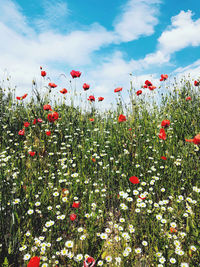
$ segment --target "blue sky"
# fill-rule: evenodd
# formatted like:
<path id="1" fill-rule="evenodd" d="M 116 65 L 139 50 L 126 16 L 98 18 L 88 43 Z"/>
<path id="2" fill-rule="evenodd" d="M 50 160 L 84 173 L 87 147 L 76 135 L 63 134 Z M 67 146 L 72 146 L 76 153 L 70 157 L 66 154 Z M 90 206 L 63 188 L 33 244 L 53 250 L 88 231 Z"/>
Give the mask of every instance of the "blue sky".
<path id="1" fill-rule="evenodd" d="M 82 75 L 78 82 L 79 91 L 84 82 L 90 83 L 92 95 L 105 97 L 105 104 L 109 104 L 113 96 L 113 91 L 118 85 L 128 89 L 130 78 L 129 73 L 133 74 L 132 78 L 138 90 L 146 79 L 151 79 L 155 85 L 159 86 L 159 75 L 166 72 L 171 78 L 175 75 L 182 75 L 190 73 L 195 78 L 200 77 L 200 2 L 196 0 L 132 0 L 124 1 L 120 0 L 110 1 L 79 0 L 75 1 L 69 0 L 39 0 L 32 1 L 16 0 L 0 0 L 1 15 L 0 20 L 0 32 L 1 36 L 0 51 L 0 70 L 1 76 L 6 68 L 17 87 L 17 92 L 20 96 L 26 89 L 29 93 L 33 77 L 39 81 L 40 75 L 39 67 L 43 66 L 52 80 L 59 84 L 59 89 L 63 87 L 67 88 L 70 77 L 69 73 L 73 69 L 82 71 Z M 58 79 L 60 73 L 65 73 L 68 80 Z"/>

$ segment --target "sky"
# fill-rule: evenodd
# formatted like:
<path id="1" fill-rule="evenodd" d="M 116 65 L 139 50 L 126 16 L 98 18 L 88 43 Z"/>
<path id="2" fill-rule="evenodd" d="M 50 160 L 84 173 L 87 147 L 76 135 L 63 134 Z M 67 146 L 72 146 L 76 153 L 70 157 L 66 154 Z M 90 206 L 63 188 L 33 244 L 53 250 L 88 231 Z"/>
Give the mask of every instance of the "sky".
<path id="1" fill-rule="evenodd" d="M 122 0 L 109 1 L 79 0 L 74 1 L 70 0 L 37 0 L 33 1 L 15 0 L 0 0 L 0 34 L 1 38 L 0 47 L 0 80 L 5 80 L 6 76 L 11 77 L 10 82 L 12 86 L 16 86 L 16 94 L 20 96 L 26 93 L 31 94 L 32 79 L 36 80 L 42 91 L 42 87 L 50 81 L 54 82 L 59 86 L 54 90 L 55 96 L 64 87 L 70 91 L 70 70 L 77 70 L 82 72 L 80 79 L 72 80 L 72 86 L 76 86 L 77 90 L 83 92 L 82 83 L 90 83 L 90 90 L 85 94 L 97 97 L 101 96 L 105 98 L 103 106 L 113 105 L 115 87 L 123 87 L 124 101 L 128 101 L 127 91 L 130 87 L 131 79 L 136 90 L 140 89 L 146 79 L 151 80 L 158 88 L 160 84 L 160 74 L 168 74 L 171 80 L 176 76 L 189 75 L 196 80 L 200 75 L 200 0 Z M 41 81 L 40 66 L 47 72 L 48 79 Z"/>

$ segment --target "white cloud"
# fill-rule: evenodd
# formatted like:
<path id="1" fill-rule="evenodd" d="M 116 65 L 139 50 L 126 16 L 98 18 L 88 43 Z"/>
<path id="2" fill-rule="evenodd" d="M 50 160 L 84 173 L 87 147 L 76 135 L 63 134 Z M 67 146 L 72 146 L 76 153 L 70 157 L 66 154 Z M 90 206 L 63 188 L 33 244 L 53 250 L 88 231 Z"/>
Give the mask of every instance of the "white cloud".
<path id="1" fill-rule="evenodd" d="M 190 77 L 195 79 L 200 78 L 200 59 L 196 61 L 191 64 L 190 64 L 185 67 L 180 67 L 174 70 L 174 74 L 177 75 L 181 76 L 185 75 L 186 76 L 190 76 Z"/>
<path id="2" fill-rule="evenodd" d="M 129 0 L 127 4 L 124 6 L 122 14 L 117 17 L 115 25 L 115 31 L 118 36 L 120 42 L 121 41 L 127 42 L 130 41 L 135 40 L 142 36 L 148 36 L 154 33 L 154 27 L 158 24 L 158 20 L 157 17 L 159 13 L 159 9 L 158 9 L 160 1 L 158 0 Z"/>

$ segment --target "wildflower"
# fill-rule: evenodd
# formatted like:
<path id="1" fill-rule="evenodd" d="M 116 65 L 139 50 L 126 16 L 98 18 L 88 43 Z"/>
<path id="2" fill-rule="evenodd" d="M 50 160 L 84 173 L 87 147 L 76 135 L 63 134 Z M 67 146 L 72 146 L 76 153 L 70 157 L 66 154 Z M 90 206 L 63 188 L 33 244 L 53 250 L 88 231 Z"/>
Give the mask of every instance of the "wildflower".
<path id="1" fill-rule="evenodd" d="M 73 213 L 73 214 L 70 215 L 70 220 L 73 221 L 76 219 L 77 215 Z"/>
<path id="2" fill-rule="evenodd" d="M 98 100 L 99 102 L 104 100 L 104 97 L 98 97 Z"/>
<path id="3" fill-rule="evenodd" d="M 191 97 L 190 96 L 186 97 L 185 101 L 186 100 L 187 101 L 191 100 Z"/>
<path id="4" fill-rule="evenodd" d="M 149 90 L 153 90 L 156 89 L 156 86 L 149 86 L 149 88 L 148 86 Z"/>
<path id="5" fill-rule="evenodd" d="M 94 118 L 92 118 L 88 119 L 92 122 L 94 122 Z"/>
<path id="6" fill-rule="evenodd" d="M 35 156 L 36 152 L 30 151 L 28 152 L 31 157 Z"/>
<path id="7" fill-rule="evenodd" d="M 33 124 L 34 126 L 37 122 L 37 119 L 34 119 Z"/>
<path id="8" fill-rule="evenodd" d="M 161 78 L 160 81 L 165 81 L 168 77 L 168 75 L 166 74 L 161 74 Z"/>
<path id="9" fill-rule="evenodd" d="M 57 112 L 52 112 L 54 113 L 50 113 L 47 115 L 47 119 L 50 121 L 48 122 L 53 122 L 58 119 L 59 115 Z"/>
<path id="10" fill-rule="evenodd" d="M 134 184 L 139 184 L 140 182 L 138 177 L 134 176 L 133 176 L 129 178 L 129 181 Z"/>
<path id="11" fill-rule="evenodd" d="M 85 91 L 89 89 L 90 87 L 90 85 L 86 83 L 84 83 L 83 86 L 83 88 Z"/>
<path id="12" fill-rule="evenodd" d="M 137 248 L 136 250 L 135 248 L 135 253 L 140 254 L 142 250 L 140 249 L 142 248 Z"/>
<path id="13" fill-rule="evenodd" d="M 89 256 L 90 257 L 87 257 L 84 261 L 84 267 L 88 267 L 88 266 L 92 267 L 95 266 L 95 259 L 94 258 Z"/>
<path id="14" fill-rule="evenodd" d="M 108 262 L 111 262 L 112 261 L 112 257 L 110 256 L 108 256 L 104 259 Z"/>
<path id="15" fill-rule="evenodd" d="M 64 89 L 60 90 L 60 93 L 65 94 L 68 92 L 66 88 L 62 88 Z"/>
<path id="16" fill-rule="evenodd" d="M 24 122 L 24 127 L 27 127 L 31 124 L 29 122 Z"/>
<path id="17" fill-rule="evenodd" d="M 28 267 L 39 267 L 40 261 L 40 257 L 35 256 L 31 258 L 27 266 Z"/>
<path id="18" fill-rule="evenodd" d="M 123 88 L 121 87 L 117 87 L 119 88 L 114 89 L 115 94 L 116 93 L 122 91 Z"/>
<path id="19" fill-rule="evenodd" d="M 79 71 L 72 70 L 70 73 L 73 79 L 76 78 L 77 78 L 81 76 L 81 72 Z"/>
<path id="20" fill-rule="evenodd" d="M 22 99 L 25 99 L 26 98 L 28 94 L 24 94 L 22 97 Z"/>
<path id="21" fill-rule="evenodd" d="M 170 121 L 168 120 L 164 120 L 161 122 L 161 126 L 165 128 L 166 128 L 170 125 Z"/>
<path id="22" fill-rule="evenodd" d="M 50 88 L 56 88 L 58 86 L 54 83 L 50 83 L 48 84 Z"/>
<path id="23" fill-rule="evenodd" d="M 47 131 L 45 132 L 47 136 L 50 136 L 51 135 L 51 131 Z"/>
<path id="24" fill-rule="evenodd" d="M 145 85 L 149 87 L 150 86 L 152 86 L 152 83 L 148 80 L 146 80 L 145 83 Z"/>
<path id="25" fill-rule="evenodd" d="M 125 116 L 122 114 L 120 114 L 118 118 L 118 122 L 122 122 L 126 121 L 126 116 Z"/>
<path id="26" fill-rule="evenodd" d="M 161 127 L 160 132 L 158 136 L 160 139 L 165 140 L 166 140 L 166 134 L 164 129 L 162 128 Z"/>
<path id="27" fill-rule="evenodd" d="M 200 134 L 198 134 L 192 139 L 185 139 L 186 142 L 192 142 L 197 145 L 200 145 Z"/>
<path id="28" fill-rule="evenodd" d="M 166 160 L 168 159 L 164 156 L 162 156 L 161 159 Z"/>
<path id="29" fill-rule="evenodd" d="M 175 262 L 176 264 L 176 259 L 174 258 L 170 258 L 170 263 L 174 264 Z"/>
<path id="30" fill-rule="evenodd" d="M 39 118 L 36 120 L 40 123 L 42 123 L 42 119 L 40 118 Z"/>
<path id="31" fill-rule="evenodd" d="M 44 77 L 46 76 L 46 71 L 41 71 L 41 76 Z"/>
<path id="32" fill-rule="evenodd" d="M 94 102 L 95 101 L 95 97 L 92 95 L 90 95 L 88 99 L 90 102 Z"/>
<path id="33" fill-rule="evenodd" d="M 75 208 L 79 208 L 80 206 L 80 202 L 73 202 L 72 207 Z"/>
<path id="34" fill-rule="evenodd" d="M 19 131 L 18 134 L 22 136 L 25 134 L 25 129 L 23 129 Z"/>
<path id="35" fill-rule="evenodd" d="M 138 97 L 141 93 L 142 95 L 142 90 L 138 90 L 136 93 Z"/>
<path id="36" fill-rule="evenodd" d="M 172 233 L 176 233 L 177 231 L 174 227 L 170 227 L 171 234 Z"/>
<path id="37" fill-rule="evenodd" d="M 195 80 L 194 82 L 194 86 L 199 86 L 200 84 L 200 82 Z"/>
<path id="38" fill-rule="evenodd" d="M 47 104 L 43 106 L 43 109 L 48 111 L 49 109 L 51 112 L 52 108 L 51 110 L 51 105 Z"/>

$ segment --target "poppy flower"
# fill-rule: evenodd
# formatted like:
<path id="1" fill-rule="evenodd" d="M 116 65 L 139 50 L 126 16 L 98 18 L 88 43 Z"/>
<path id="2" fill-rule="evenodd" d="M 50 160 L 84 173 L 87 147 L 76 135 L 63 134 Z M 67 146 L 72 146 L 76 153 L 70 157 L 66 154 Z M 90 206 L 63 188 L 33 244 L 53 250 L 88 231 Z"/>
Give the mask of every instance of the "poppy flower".
<path id="1" fill-rule="evenodd" d="M 119 87 L 115 89 L 114 92 L 116 93 L 122 91 L 123 88 L 121 87 Z"/>
<path id="2" fill-rule="evenodd" d="M 93 157 L 92 160 L 95 164 L 96 160 L 95 157 L 94 159 Z"/>
<path id="3" fill-rule="evenodd" d="M 28 152 L 31 157 L 35 156 L 36 152 L 30 151 Z"/>
<path id="4" fill-rule="evenodd" d="M 24 127 L 27 127 L 31 124 L 29 122 L 24 122 Z"/>
<path id="5" fill-rule="evenodd" d="M 92 118 L 88 119 L 92 122 L 94 122 L 94 118 Z"/>
<path id="6" fill-rule="evenodd" d="M 161 78 L 160 81 L 165 81 L 168 77 L 168 75 L 166 74 L 161 74 Z"/>
<path id="7" fill-rule="evenodd" d="M 152 86 L 152 83 L 148 80 L 146 80 L 145 83 L 145 85 L 149 87 L 150 86 Z"/>
<path id="8" fill-rule="evenodd" d="M 165 140 L 166 140 L 166 134 L 164 129 L 162 128 L 161 127 L 160 132 L 158 136 L 160 139 Z"/>
<path id="9" fill-rule="evenodd" d="M 129 181 L 134 184 L 139 184 L 140 182 L 138 177 L 134 176 L 133 176 L 129 178 Z"/>
<path id="10" fill-rule="evenodd" d="M 25 129 L 23 129 L 19 131 L 18 134 L 22 136 L 25 134 Z"/>
<path id="11" fill-rule="evenodd" d="M 34 126 L 37 122 L 37 119 L 34 119 L 33 124 Z"/>
<path id="12" fill-rule="evenodd" d="M 47 131 L 45 132 L 47 136 L 50 136 L 51 135 L 51 131 Z"/>
<path id="13" fill-rule="evenodd" d="M 144 85 L 143 88 L 147 88 L 147 85 Z"/>
<path id="14" fill-rule="evenodd" d="M 63 88 L 64 89 L 60 90 L 60 93 L 65 94 L 68 92 L 67 89 Z"/>
<path id="15" fill-rule="evenodd" d="M 84 83 L 83 86 L 83 88 L 85 91 L 89 89 L 90 87 L 90 85 L 86 83 Z"/>
<path id="16" fill-rule="evenodd" d="M 122 122 L 126 121 L 126 116 L 125 116 L 122 114 L 120 114 L 118 118 L 118 122 Z"/>
<path id="17" fill-rule="evenodd" d="M 138 97 L 141 93 L 142 95 L 142 90 L 138 90 L 136 93 Z"/>
<path id="18" fill-rule="evenodd" d="M 54 113 L 50 113 L 47 115 L 47 119 L 50 121 L 48 122 L 53 122 L 59 118 L 59 114 L 56 112 L 52 112 Z"/>
<path id="19" fill-rule="evenodd" d="M 70 73 L 73 79 L 76 78 L 77 78 L 81 76 L 81 72 L 79 71 L 72 70 Z"/>
<path id="20" fill-rule="evenodd" d="M 43 109 L 48 111 L 49 109 L 51 112 L 52 108 L 51 110 L 51 105 L 47 104 L 43 106 Z"/>
<path id="21" fill-rule="evenodd" d="M 40 257 L 35 256 L 31 258 L 27 266 L 28 267 L 39 267 L 40 261 Z"/>
<path id="22" fill-rule="evenodd" d="M 18 100 L 22 100 L 20 99 L 22 98 L 17 96 L 16 99 Z"/>
<path id="23" fill-rule="evenodd" d="M 46 76 L 46 71 L 41 71 L 41 76 L 44 77 Z"/>
<path id="24" fill-rule="evenodd" d="M 149 88 L 148 86 L 149 90 L 153 90 L 156 89 L 156 86 L 149 86 Z"/>
<path id="25" fill-rule="evenodd" d="M 84 260 L 84 267 L 94 267 L 95 265 L 95 259 L 94 258 L 89 256 L 88 258 Z"/>
<path id="26" fill-rule="evenodd" d="M 79 208 L 80 206 L 80 202 L 73 202 L 72 207 L 75 208 Z"/>
<path id="27" fill-rule="evenodd" d="M 174 227 L 170 227 L 171 234 L 172 233 L 176 233 L 177 231 Z"/>
<path id="28" fill-rule="evenodd" d="M 94 102 L 95 101 L 95 97 L 92 95 L 90 95 L 88 99 L 90 102 Z"/>
<path id="29" fill-rule="evenodd" d="M 185 139 L 186 142 L 192 142 L 197 145 L 200 145 L 200 134 L 198 134 L 192 139 Z"/>
<path id="30" fill-rule="evenodd" d="M 104 97 L 98 97 L 98 100 L 99 102 L 104 100 Z"/>
<path id="31" fill-rule="evenodd" d="M 54 83 L 50 83 L 48 84 L 50 88 L 56 88 L 58 86 Z"/>
<path id="32" fill-rule="evenodd" d="M 161 126 L 165 128 L 169 126 L 170 125 L 170 121 L 168 120 L 164 120 L 161 122 Z"/>
<path id="33" fill-rule="evenodd" d="M 161 159 L 166 160 L 168 159 L 164 156 L 162 156 Z"/>
<path id="34" fill-rule="evenodd" d="M 70 220 L 73 221 L 76 219 L 77 215 L 75 214 L 71 214 L 70 216 Z"/>
<path id="35" fill-rule="evenodd" d="M 191 99 L 191 97 L 189 95 L 187 98 L 186 96 L 186 101 L 192 100 Z"/>
<path id="36" fill-rule="evenodd" d="M 200 84 L 200 82 L 195 80 L 194 82 L 194 86 L 199 86 Z"/>
<path id="37" fill-rule="evenodd" d="M 39 118 L 36 120 L 40 123 L 42 123 L 42 119 L 40 118 Z"/>
<path id="38" fill-rule="evenodd" d="M 28 94 L 24 94 L 22 97 L 22 99 L 25 99 L 26 98 Z"/>
<path id="39" fill-rule="evenodd" d="M 128 131 L 132 131 L 132 128 L 129 128 Z"/>

